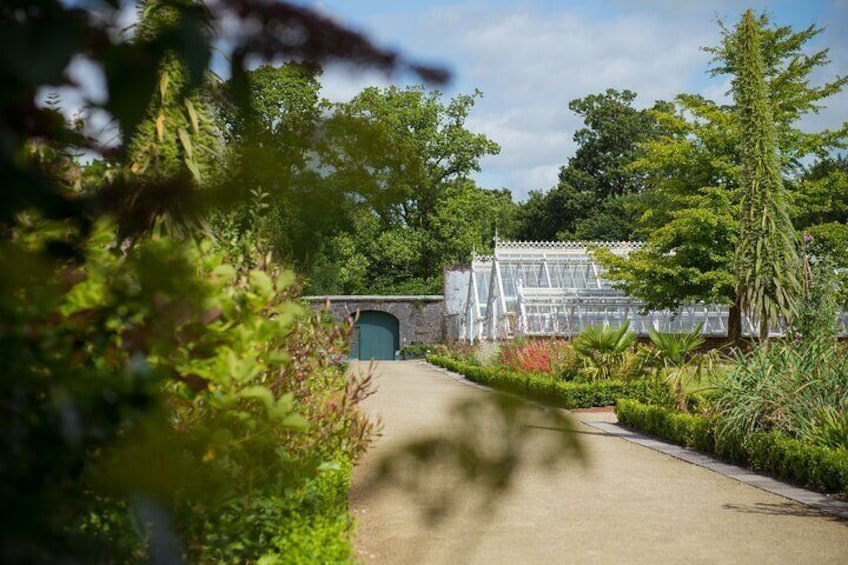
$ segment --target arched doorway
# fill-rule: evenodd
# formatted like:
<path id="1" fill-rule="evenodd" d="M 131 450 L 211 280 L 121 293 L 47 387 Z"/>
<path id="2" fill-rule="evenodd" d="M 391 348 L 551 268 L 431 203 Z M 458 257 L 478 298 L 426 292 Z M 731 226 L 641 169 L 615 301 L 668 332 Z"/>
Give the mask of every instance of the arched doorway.
<path id="1" fill-rule="evenodd" d="M 355 325 L 355 330 L 351 347 L 351 358 L 363 360 L 395 360 L 395 354 L 399 349 L 399 320 L 394 316 L 388 313 L 379 311 L 362 311 Z"/>

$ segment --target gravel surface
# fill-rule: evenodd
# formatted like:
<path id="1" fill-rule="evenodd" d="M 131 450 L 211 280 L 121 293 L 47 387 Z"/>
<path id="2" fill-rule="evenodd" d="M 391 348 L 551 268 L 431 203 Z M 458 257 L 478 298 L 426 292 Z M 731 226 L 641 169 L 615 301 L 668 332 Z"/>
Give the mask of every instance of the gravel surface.
<path id="1" fill-rule="evenodd" d="M 538 459 L 550 452 L 550 438 L 559 431 L 534 423 L 539 407 L 531 407 L 522 428 L 532 431 L 525 442 L 531 461 L 517 467 L 508 488 L 496 492 L 461 482 L 456 467 L 419 468 L 418 491 L 374 479 L 381 458 L 397 459 L 399 447 L 417 438 L 460 433 L 460 423 L 450 417 L 451 407 L 458 402 L 492 398 L 493 394 L 423 362 L 379 362 L 375 367 L 376 394 L 366 401 L 366 410 L 383 421 L 383 435 L 355 470 L 351 504 L 357 523 L 356 549 L 363 563 L 432 564 L 653 563 L 848 563 L 848 522 L 651 449 L 619 439 L 579 421 L 615 419 L 609 412 L 582 412 L 573 414 L 574 427 L 584 453 L 580 460 L 570 454 L 553 472 Z M 434 524 L 425 510 L 446 498 L 450 503 L 449 512 Z M 351 370 L 366 371 L 368 364 L 356 363 Z"/>

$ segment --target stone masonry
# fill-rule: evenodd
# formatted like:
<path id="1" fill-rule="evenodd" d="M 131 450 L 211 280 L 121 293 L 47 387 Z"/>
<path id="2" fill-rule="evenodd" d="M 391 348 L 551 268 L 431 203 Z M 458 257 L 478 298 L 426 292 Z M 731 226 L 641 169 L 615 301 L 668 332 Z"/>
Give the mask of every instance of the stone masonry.
<path id="1" fill-rule="evenodd" d="M 357 311 L 377 311 L 389 313 L 399 319 L 399 329 L 400 347 L 417 344 L 435 344 L 444 340 L 445 330 L 444 297 L 439 295 L 389 296 L 364 295 L 337 295 L 333 296 L 311 296 L 303 298 L 312 309 L 320 310 L 329 305 L 329 309 L 339 321 L 348 316 L 353 317 Z"/>

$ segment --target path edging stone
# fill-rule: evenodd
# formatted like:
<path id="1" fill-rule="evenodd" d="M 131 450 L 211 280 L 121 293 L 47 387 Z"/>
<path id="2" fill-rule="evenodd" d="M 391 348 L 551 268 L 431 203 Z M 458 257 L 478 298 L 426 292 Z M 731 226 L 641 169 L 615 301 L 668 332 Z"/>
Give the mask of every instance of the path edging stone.
<path id="1" fill-rule="evenodd" d="M 590 421 L 581 421 L 586 425 L 600 430 L 610 435 L 671 456 L 776 495 L 795 501 L 823 512 L 848 520 L 848 503 L 834 499 L 824 494 L 791 485 L 757 473 L 742 467 L 726 463 L 692 449 L 683 447 L 632 431 L 620 425 L 606 422 Z"/>

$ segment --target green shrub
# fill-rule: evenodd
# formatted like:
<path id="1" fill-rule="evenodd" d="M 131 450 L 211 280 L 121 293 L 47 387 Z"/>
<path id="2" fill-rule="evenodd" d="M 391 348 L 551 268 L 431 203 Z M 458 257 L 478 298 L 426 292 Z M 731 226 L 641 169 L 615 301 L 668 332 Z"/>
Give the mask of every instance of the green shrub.
<path id="1" fill-rule="evenodd" d="M 413 344 L 402 347 L 400 351 L 401 358 L 405 360 L 425 358 L 432 350 L 432 346 L 427 344 Z"/>
<path id="2" fill-rule="evenodd" d="M 610 379 L 622 369 L 636 340 L 636 333 L 629 331 L 629 321 L 625 321 L 620 327 L 616 328 L 604 326 L 589 326 L 583 329 L 574 339 L 574 346 L 577 351 L 586 361 L 584 372 L 594 380 L 603 380 Z"/>
<path id="3" fill-rule="evenodd" d="M 624 381 L 631 381 L 646 378 L 649 374 L 654 355 L 652 348 L 643 344 L 637 344 L 633 353 L 628 352 L 619 366 L 615 368 L 611 378 Z"/>
<path id="4" fill-rule="evenodd" d="M 587 383 L 564 382 L 550 375 L 540 374 L 519 374 L 507 372 L 501 369 L 481 367 L 466 364 L 447 357 L 433 355 L 426 357 L 429 362 L 465 376 L 471 380 L 505 392 L 512 393 L 528 399 L 559 407 L 571 409 L 614 405 L 616 398 L 624 397 L 646 399 L 652 394 L 654 385 L 645 380 L 628 383 L 611 380 Z"/>
<path id="5" fill-rule="evenodd" d="M 689 412 L 695 414 L 703 414 L 712 413 L 714 404 L 718 394 L 718 390 L 714 388 L 704 389 L 691 393 L 686 396 L 687 407 Z"/>
<path id="6" fill-rule="evenodd" d="M 621 424 L 687 447 L 691 447 L 700 450 L 713 452 L 715 448 L 714 427 L 712 420 L 694 415 L 682 413 L 660 406 L 647 405 L 635 400 L 619 399 L 616 404 L 616 414 Z"/>
<path id="7" fill-rule="evenodd" d="M 816 423 L 810 435 L 810 439 L 813 443 L 827 447 L 848 449 L 848 411 L 843 409 L 841 411 L 834 407 L 829 406 L 822 409 L 816 417 Z"/>
<path id="8" fill-rule="evenodd" d="M 820 256 L 814 259 L 805 252 L 803 254 L 804 267 L 803 271 L 804 279 L 803 291 L 797 306 L 788 334 L 796 340 L 805 342 L 827 339 L 832 340 L 836 335 L 839 309 L 839 300 L 837 291 L 845 282 L 844 275 L 837 274 L 833 262 L 826 256 Z M 808 238 L 810 234 L 805 234 L 804 243 Z"/>
<path id="9" fill-rule="evenodd" d="M 304 482 L 301 486 L 272 496 L 240 497 L 207 523 L 207 529 L 214 532 L 239 532 L 239 536 L 211 534 L 204 547 L 202 555 L 197 556 L 200 562 L 217 563 L 238 563 L 255 562 L 265 564 L 301 563 L 306 564 L 336 563 L 347 562 L 351 556 L 351 535 L 353 523 L 347 508 L 347 496 L 351 479 L 351 464 L 343 464 L 337 469 L 324 471 Z"/>
<path id="10" fill-rule="evenodd" d="M 236 263 L 206 242 L 198 244 L 159 235 L 142 238 L 123 250 L 113 227 L 103 221 L 92 228 L 84 262 L 61 286 L 47 276 L 21 278 L 0 301 L 5 323 L 0 348 L 7 372 L 15 377 L 0 392 L 4 404 L 26 406 L 25 410 L 2 413 L 4 429 L 19 429 L 2 446 L 3 460 L 16 461 L 5 469 L 4 509 L 18 521 L 17 532 L 7 525 L 7 539 L 15 539 L 22 554 L 63 555 L 75 540 L 98 551 L 81 559 L 42 559 L 46 561 L 143 562 L 149 549 L 163 542 L 155 536 L 173 535 L 190 562 L 249 562 L 269 553 L 286 538 L 287 524 L 348 522 L 346 505 L 320 503 L 321 499 L 346 501 L 334 485 L 347 485 L 350 464 L 367 446 L 371 427 L 357 406 L 366 385 L 348 378 L 333 358 L 344 349 L 349 328 L 323 322 L 293 300 L 293 274 Z M 9 252 L 39 244 L 45 235 L 23 228 Z M 341 468 L 333 479 L 320 468 L 328 461 L 340 462 Z M 336 529 L 340 545 L 348 544 L 345 531 Z M 69 428 L 62 417 L 76 419 Z"/>
<path id="11" fill-rule="evenodd" d="M 584 363 L 581 357 L 574 347 L 568 347 L 559 356 L 553 364 L 554 375 L 561 381 L 576 381 L 580 379 L 581 375 L 581 371 L 584 367 Z M 631 380 L 625 376 L 621 380 Z"/>
<path id="12" fill-rule="evenodd" d="M 780 431 L 798 439 L 809 440 L 816 436 L 822 412 L 830 407 L 842 413 L 848 409 L 848 357 L 831 338 L 810 341 L 773 343 L 769 348 L 756 348 L 748 354 L 739 354 L 734 368 L 718 386 L 715 404 L 716 413 L 721 417 L 721 434 L 737 431 L 741 433 Z"/>
<path id="13" fill-rule="evenodd" d="M 621 424 L 626 426 L 680 445 L 715 454 L 727 461 L 749 467 L 804 486 L 831 493 L 848 493 L 848 450 L 841 448 L 834 449 L 804 442 L 778 432 L 744 434 L 724 428 L 721 434 L 717 433 L 718 419 L 680 413 L 663 407 L 646 405 L 634 400 L 621 399 L 617 401 L 616 414 Z"/>

